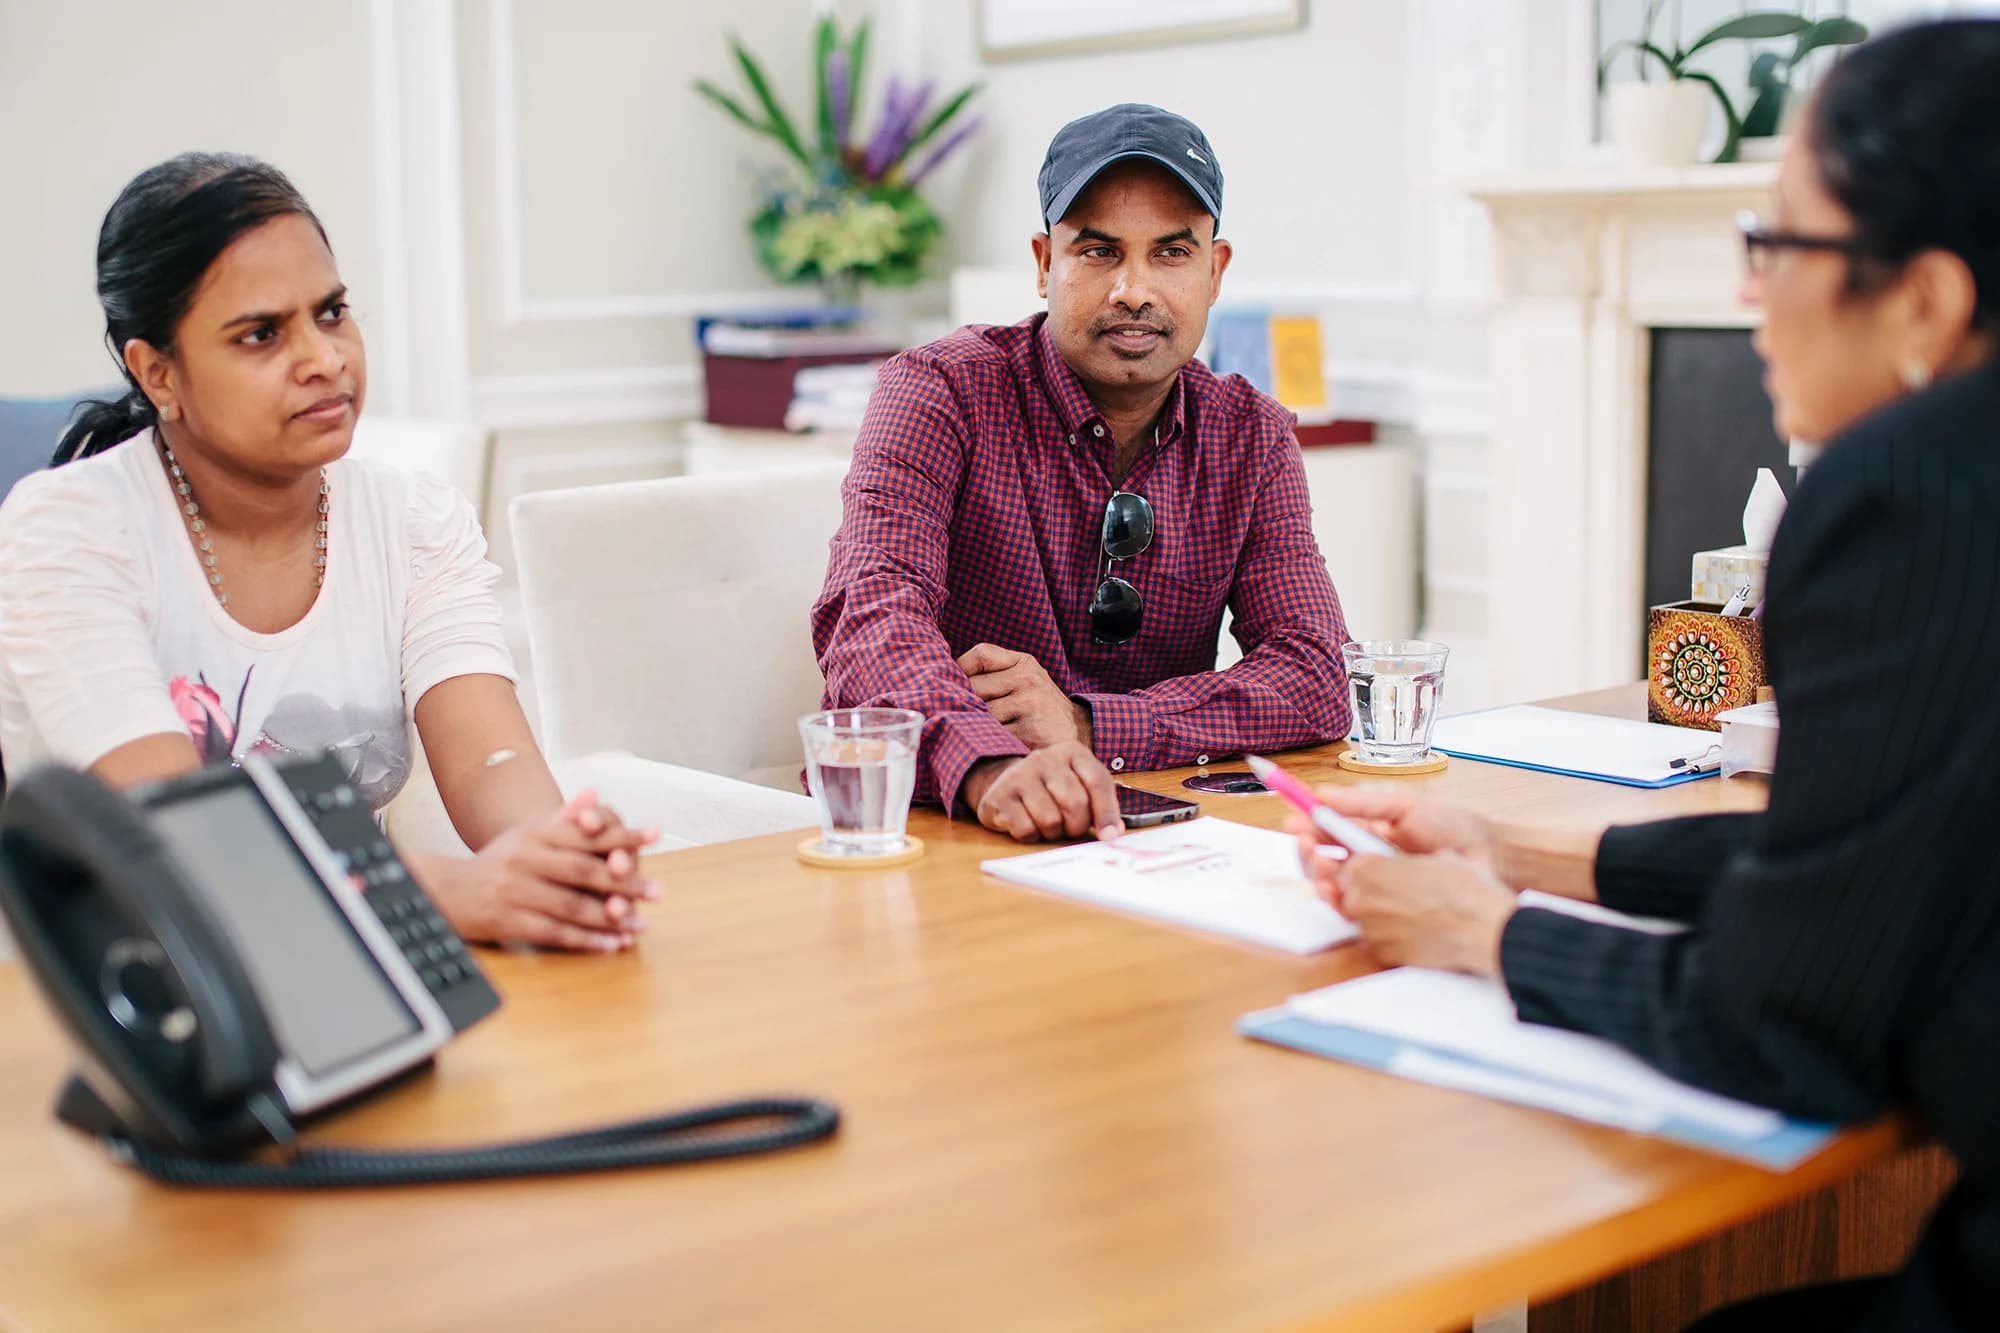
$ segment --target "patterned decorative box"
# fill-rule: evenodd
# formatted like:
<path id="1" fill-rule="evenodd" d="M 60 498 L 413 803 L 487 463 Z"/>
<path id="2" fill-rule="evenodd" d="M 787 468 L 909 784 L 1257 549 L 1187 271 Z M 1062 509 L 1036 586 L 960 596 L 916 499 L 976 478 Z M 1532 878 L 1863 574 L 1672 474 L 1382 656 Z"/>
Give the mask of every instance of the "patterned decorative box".
<path id="1" fill-rule="evenodd" d="M 1758 689 L 1766 683 L 1761 621 L 1747 616 L 1721 616 L 1719 605 L 1692 601 L 1652 607 L 1649 614 L 1648 659 L 1648 720 L 1658 723 L 1720 731 L 1716 713 L 1754 703 Z"/>

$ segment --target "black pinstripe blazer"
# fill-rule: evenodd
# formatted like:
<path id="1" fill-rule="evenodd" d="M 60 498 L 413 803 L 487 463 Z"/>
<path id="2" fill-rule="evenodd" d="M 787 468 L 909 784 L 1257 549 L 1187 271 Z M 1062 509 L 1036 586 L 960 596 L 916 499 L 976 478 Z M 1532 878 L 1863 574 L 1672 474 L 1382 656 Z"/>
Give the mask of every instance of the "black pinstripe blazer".
<path id="1" fill-rule="evenodd" d="M 2000 363 L 1948 380 L 1879 412 L 1844 434 L 1799 486 L 1772 551 L 1764 630 L 1783 724 L 1768 811 L 1611 829 L 1599 848 L 1595 881 L 1607 906 L 1693 922 L 1686 936 L 1643 935 L 1534 910 L 1518 911 L 1503 936 L 1503 974 L 1523 1018 L 1609 1037 L 1678 1078 L 1804 1116 L 1848 1120 L 1901 1104 L 1916 1107 L 1957 1157 L 1964 1172 L 1878 1321 L 1880 1328 L 2000 1328 Z"/>

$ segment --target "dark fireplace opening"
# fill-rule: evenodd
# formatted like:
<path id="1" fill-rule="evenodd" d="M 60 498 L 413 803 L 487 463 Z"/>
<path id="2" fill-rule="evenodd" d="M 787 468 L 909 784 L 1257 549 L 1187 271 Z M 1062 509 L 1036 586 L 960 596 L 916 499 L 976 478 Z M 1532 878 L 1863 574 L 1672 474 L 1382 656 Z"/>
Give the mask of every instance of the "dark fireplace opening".
<path id="1" fill-rule="evenodd" d="M 1762 385 L 1763 365 L 1752 347 L 1750 330 L 1701 328 L 1655 328 L 1651 336 L 1645 550 L 1645 591 L 1647 607 L 1689 599 L 1692 556 L 1695 552 L 1742 544 L 1742 509 L 1760 467 L 1769 467 L 1788 494 L 1795 483 L 1786 445 L 1774 432 L 1771 402 Z M 1647 628 L 1643 614 L 1635 629 L 1643 647 Z"/>

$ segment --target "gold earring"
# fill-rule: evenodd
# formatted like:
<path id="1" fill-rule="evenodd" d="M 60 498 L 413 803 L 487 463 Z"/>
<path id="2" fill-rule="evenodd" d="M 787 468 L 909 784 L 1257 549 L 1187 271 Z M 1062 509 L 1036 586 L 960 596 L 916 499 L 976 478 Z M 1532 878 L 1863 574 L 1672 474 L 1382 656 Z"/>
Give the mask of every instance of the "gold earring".
<path id="1" fill-rule="evenodd" d="M 1913 392 L 1920 392 L 1929 387 L 1934 378 L 1934 372 L 1931 366 L 1921 358 L 1913 356 L 1903 361 L 1900 372 L 1901 378 L 1907 389 Z"/>

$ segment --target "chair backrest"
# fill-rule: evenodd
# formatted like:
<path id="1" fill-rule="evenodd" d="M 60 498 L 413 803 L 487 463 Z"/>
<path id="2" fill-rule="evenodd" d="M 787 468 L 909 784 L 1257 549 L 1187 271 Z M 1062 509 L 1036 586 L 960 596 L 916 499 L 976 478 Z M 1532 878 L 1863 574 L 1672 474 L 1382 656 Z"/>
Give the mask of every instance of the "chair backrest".
<path id="1" fill-rule="evenodd" d="M 0 500 L 24 477 L 48 466 L 60 436 L 81 402 L 88 397 L 116 397 L 121 389 L 106 389 L 42 398 L 0 397 Z"/>
<path id="2" fill-rule="evenodd" d="M 522 495 L 509 508 L 545 747 L 553 760 L 609 749 L 795 791 L 803 759 L 795 721 L 818 706 L 822 685 L 810 639 L 808 615 L 824 579 L 829 541 L 839 525 L 844 461 L 737 474 L 674 478 Z"/>
<path id="3" fill-rule="evenodd" d="M 431 472 L 445 477 L 468 499 L 484 522 L 491 454 L 491 432 L 480 426 L 461 422 L 364 414 L 357 423 L 349 455 L 384 462 L 400 469 Z"/>

